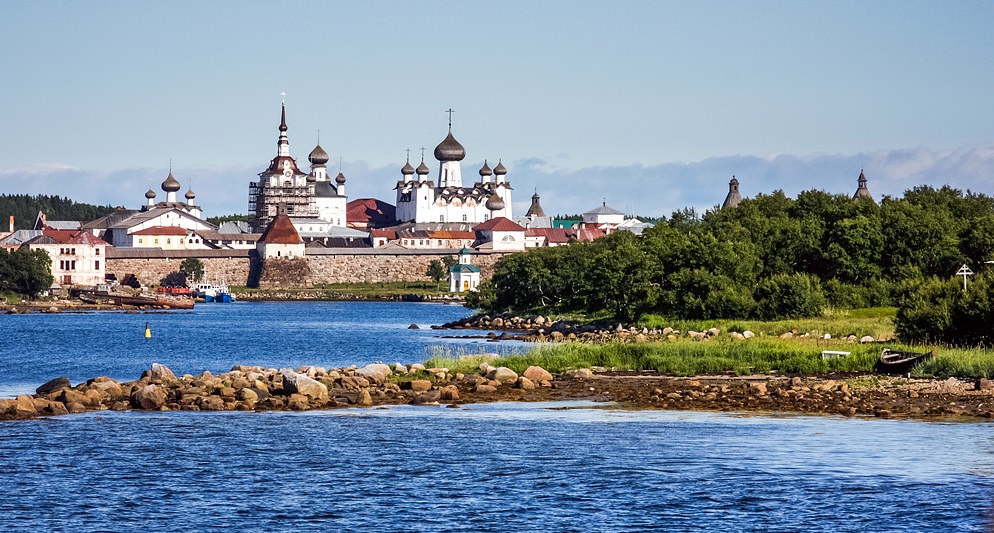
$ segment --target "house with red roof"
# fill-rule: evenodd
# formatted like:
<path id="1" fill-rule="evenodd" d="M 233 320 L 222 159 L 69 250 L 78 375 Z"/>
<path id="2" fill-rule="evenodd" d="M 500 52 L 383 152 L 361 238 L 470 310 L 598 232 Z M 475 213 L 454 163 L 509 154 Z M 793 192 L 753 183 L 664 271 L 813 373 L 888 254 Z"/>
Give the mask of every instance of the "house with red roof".
<path id="1" fill-rule="evenodd" d="M 46 250 L 52 261 L 52 272 L 55 283 L 61 285 L 93 286 L 104 282 L 105 276 L 107 242 L 85 231 L 57 230 L 45 227 L 40 235 L 22 243 L 29 249 Z"/>
<path id="2" fill-rule="evenodd" d="M 303 258 L 305 254 L 305 244 L 289 216 L 284 213 L 279 213 L 271 220 L 257 242 L 256 247 L 260 257 L 264 259 L 275 258 Z"/>
<path id="3" fill-rule="evenodd" d="M 496 217 L 473 227 L 477 239 L 473 246 L 480 250 L 503 251 L 508 252 L 525 251 L 525 228 L 505 217 Z"/>

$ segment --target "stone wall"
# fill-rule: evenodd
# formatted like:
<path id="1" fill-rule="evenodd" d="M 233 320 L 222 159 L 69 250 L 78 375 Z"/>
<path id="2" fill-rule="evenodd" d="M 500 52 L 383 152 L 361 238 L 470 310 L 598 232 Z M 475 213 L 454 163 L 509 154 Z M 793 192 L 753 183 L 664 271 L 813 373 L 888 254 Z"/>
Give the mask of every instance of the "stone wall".
<path id="1" fill-rule="evenodd" d="M 428 279 L 425 273 L 431 260 L 455 255 L 453 252 L 384 253 L 371 253 L 363 249 L 363 253 L 322 253 L 318 255 L 308 254 L 306 258 L 311 272 L 310 280 L 315 284 L 334 283 L 375 283 L 401 281 L 418 282 Z M 182 256 L 155 254 L 151 257 L 141 257 L 142 254 L 129 250 L 127 254 L 108 253 L 106 264 L 106 273 L 113 273 L 121 280 L 126 273 L 133 273 L 144 285 L 155 285 L 168 274 L 179 270 L 180 263 L 188 257 L 197 257 L 204 265 L 209 280 L 222 279 L 231 285 L 248 285 L 252 270 L 251 259 L 248 254 L 226 257 L 200 257 L 188 250 Z M 506 253 L 473 254 L 472 263 L 481 268 L 481 279 L 489 279 L 492 274 L 494 263 Z"/>

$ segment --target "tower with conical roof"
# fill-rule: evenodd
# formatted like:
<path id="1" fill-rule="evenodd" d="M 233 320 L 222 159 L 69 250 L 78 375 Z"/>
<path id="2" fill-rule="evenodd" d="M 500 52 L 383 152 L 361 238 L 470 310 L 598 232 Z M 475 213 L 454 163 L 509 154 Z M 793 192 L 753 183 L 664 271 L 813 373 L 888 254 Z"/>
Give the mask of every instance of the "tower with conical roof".
<path id="1" fill-rule="evenodd" d="M 739 190 L 739 183 L 735 176 L 733 175 L 729 183 L 729 191 L 722 205 L 722 208 L 734 207 L 738 206 L 742 199 Z"/>
<path id="2" fill-rule="evenodd" d="M 854 201 L 863 198 L 869 199 L 870 201 L 874 201 L 870 192 L 867 187 L 867 179 L 864 173 L 862 168 L 860 174 L 858 178 L 858 187 L 853 197 Z"/>
<path id="3" fill-rule="evenodd" d="M 279 211 L 279 206 L 284 206 L 286 214 L 291 217 L 317 217 L 318 213 L 315 206 L 312 182 L 313 178 L 299 168 L 295 159 L 291 156 L 287 132 L 285 101 L 281 106 L 281 118 L 277 148 L 277 155 L 271 161 L 269 167 L 258 175 L 258 180 L 249 183 L 249 212 L 252 218 L 251 224 L 254 231 L 262 232 Z M 312 152 L 316 161 L 320 161 L 323 150 Z"/>

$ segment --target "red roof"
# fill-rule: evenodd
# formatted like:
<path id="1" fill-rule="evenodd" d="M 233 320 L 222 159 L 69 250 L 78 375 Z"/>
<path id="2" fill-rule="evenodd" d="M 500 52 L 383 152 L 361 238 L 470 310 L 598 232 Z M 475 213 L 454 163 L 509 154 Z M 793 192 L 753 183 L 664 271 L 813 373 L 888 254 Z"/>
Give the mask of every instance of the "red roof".
<path id="1" fill-rule="evenodd" d="M 45 227 L 42 234 L 61 244 L 99 245 L 110 245 L 107 242 L 85 231 L 73 230 L 58 230 Z"/>
<path id="2" fill-rule="evenodd" d="M 505 217 L 497 217 L 473 227 L 473 231 L 524 231 L 524 228 L 516 223 Z"/>
<path id="3" fill-rule="evenodd" d="M 438 231 L 430 231 L 429 234 L 430 238 L 437 239 L 461 239 L 472 240 L 476 237 L 474 231 L 444 230 Z"/>
<path id="4" fill-rule="evenodd" d="M 389 240 L 395 240 L 397 237 L 396 231 L 387 229 L 372 229 L 371 231 L 373 238 L 386 238 Z"/>
<path id="5" fill-rule="evenodd" d="M 304 243 L 288 215 L 282 213 L 275 216 L 263 233 L 258 242 L 269 244 L 299 244 Z"/>
<path id="6" fill-rule="evenodd" d="M 146 229 L 133 232 L 132 235 L 175 235 L 184 236 L 189 232 L 184 228 L 177 226 L 154 226 Z"/>
<path id="7" fill-rule="evenodd" d="M 559 244 L 568 243 L 571 237 L 575 232 L 565 228 L 529 228 L 525 230 L 526 236 L 541 236 L 546 238 L 549 243 L 555 243 Z"/>
<path id="8" fill-rule="evenodd" d="M 374 198 L 364 198 L 348 202 L 346 207 L 347 211 L 346 221 L 350 224 L 365 224 L 373 226 L 380 226 L 392 224 L 394 221 L 396 209 L 393 205 Z"/>

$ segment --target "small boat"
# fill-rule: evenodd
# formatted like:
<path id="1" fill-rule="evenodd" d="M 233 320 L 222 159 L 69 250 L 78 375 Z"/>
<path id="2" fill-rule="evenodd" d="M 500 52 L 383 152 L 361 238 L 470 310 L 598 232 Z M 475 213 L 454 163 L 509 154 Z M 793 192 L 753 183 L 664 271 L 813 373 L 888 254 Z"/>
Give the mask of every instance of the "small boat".
<path id="1" fill-rule="evenodd" d="M 875 369 L 877 372 L 889 374 L 907 374 L 917 364 L 931 359 L 935 355 L 934 351 L 923 353 L 889 349 L 884 347 Z"/>
<path id="2" fill-rule="evenodd" d="M 192 286 L 192 295 L 197 298 L 203 298 L 206 303 L 212 302 L 229 303 L 234 301 L 235 297 L 230 291 L 228 287 L 224 282 L 216 283 L 201 282 Z"/>

